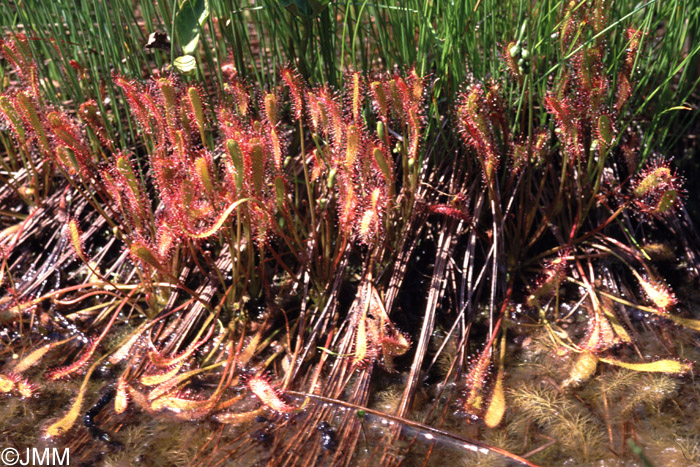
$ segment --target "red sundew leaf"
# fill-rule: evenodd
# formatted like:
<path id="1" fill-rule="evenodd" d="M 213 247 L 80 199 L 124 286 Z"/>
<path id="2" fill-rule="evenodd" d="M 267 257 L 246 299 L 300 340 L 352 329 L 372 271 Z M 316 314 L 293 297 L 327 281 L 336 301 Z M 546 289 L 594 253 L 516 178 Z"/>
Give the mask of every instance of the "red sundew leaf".
<path id="1" fill-rule="evenodd" d="M 361 145 L 362 135 L 361 129 L 355 125 L 353 124 L 347 126 L 346 133 L 346 140 L 345 157 L 343 161 L 344 166 L 348 173 L 352 173 L 353 168 L 358 157 Z"/>
<path id="2" fill-rule="evenodd" d="M 573 39 L 579 35 L 580 30 L 584 24 L 581 20 L 579 11 L 580 9 L 575 7 L 579 4 L 575 2 L 567 2 L 564 11 L 564 17 L 560 24 L 559 32 L 560 46 L 560 50 L 562 54 L 566 54 L 570 50 Z"/>
<path id="3" fill-rule="evenodd" d="M 166 130 L 162 112 L 154 102 L 150 92 L 136 82 L 130 81 L 118 75 L 113 75 L 113 82 L 122 89 L 128 102 L 131 113 L 135 116 L 138 123 L 144 133 L 150 136 L 155 136 L 162 142 L 165 140 Z"/>
<path id="4" fill-rule="evenodd" d="M 268 408 L 276 412 L 287 413 L 294 411 L 296 408 L 284 401 L 281 397 L 283 393 L 281 390 L 273 388 L 267 377 L 261 376 L 254 376 L 248 379 L 247 384 L 248 389 Z"/>
<path id="5" fill-rule="evenodd" d="M 27 38 L 24 34 L 16 34 L 13 41 L 9 43 L 0 38 L 0 50 L 2 54 L 11 64 L 22 80 L 29 84 L 33 95 L 36 99 L 40 97 L 38 75 L 36 65 Z"/>
<path id="6" fill-rule="evenodd" d="M 83 155 L 89 153 L 88 149 L 82 144 L 80 132 L 73 124 L 69 116 L 64 113 L 56 111 L 49 112 L 46 119 L 53 134 L 57 138 L 76 152 L 83 154 Z"/>
<path id="7" fill-rule="evenodd" d="M 363 244 L 370 245 L 382 238 L 384 228 L 382 220 L 383 220 L 387 207 L 386 187 L 381 187 L 375 186 L 372 190 L 358 205 L 358 222 L 355 226 L 355 232 L 358 240 Z"/>
<path id="8" fill-rule="evenodd" d="M 90 100 L 81 104 L 79 108 L 78 115 L 82 121 L 86 123 L 99 139 L 101 143 L 112 151 L 114 151 L 113 142 L 108 137 L 102 121 L 99 108 L 94 100 Z"/>
<path id="9" fill-rule="evenodd" d="M 211 175 L 210 166 L 211 160 L 205 156 L 201 156 L 195 159 L 194 164 L 195 172 L 201 184 L 205 189 L 208 196 L 213 197 L 215 193 L 214 181 Z"/>
<path id="10" fill-rule="evenodd" d="M 51 153 L 51 149 L 45 129 L 42 120 L 40 107 L 28 92 L 19 92 L 16 97 L 15 108 L 22 116 L 27 126 L 31 128 L 32 133 L 35 137 L 39 147 L 40 151 L 43 155 L 47 155 Z"/>
<path id="11" fill-rule="evenodd" d="M 308 90 L 306 97 L 308 113 L 312 129 L 315 133 L 320 134 L 327 132 L 327 118 L 321 104 L 320 100 L 316 94 Z"/>
<path id="12" fill-rule="evenodd" d="M 423 101 L 424 97 L 426 77 L 420 76 L 416 70 L 415 67 L 411 67 L 409 74 L 409 79 L 411 90 L 411 107 L 422 108 Z"/>
<path id="13" fill-rule="evenodd" d="M 351 74 L 349 79 L 350 85 L 350 94 L 349 101 L 351 112 L 350 112 L 352 121 L 359 125 L 361 117 L 361 110 L 363 105 L 364 95 L 364 83 L 361 74 L 356 71 Z"/>
<path id="14" fill-rule="evenodd" d="M 580 120 L 576 114 L 576 111 L 570 99 L 566 98 L 558 99 L 550 94 L 545 99 L 548 112 L 554 116 L 563 142 L 569 153 L 575 158 L 581 157 L 584 153 L 583 146 L 580 140 L 580 133 L 579 128 Z"/>
<path id="15" fill-rule="evenodd" d="M 603 149 L 609 149 L 615 138 L 614 134 L 614 130 L 610 116 L 603 114 L 598 117 L 596 129 L 597 138 Z"/>
<path id="16" fill-rule="evenodd" d="M 143 95 L 144 93 L 135 82 L 130 81 L 120 76 L 116 75 L 113 78 L 114 84 L 121 87 L 129 104 L 129 111 L 135 116 L 138 123 L 147 134 L 151 134 L 152 130 L 148 110 L 144 104 Z"/>
<path id="17" fill-rule="evenodd" d="M 232 93 L 236 104 L 236 111 L 241 118 L 247 117 L 250 109 L 251 97 L 252 94 L 245 82 L 238 78 L 236 78 L 231 80 L 230 87 Z"/>
<path id="18" fill-rule="evenodd" d="M 25 145 L 27 134 L 25 130 L 23 122 L 15 107 L 15 101 L 6 95 L 0 96 L 0 110 L 16 138 L 21 145 Z"/>
<path id="19" fill-rule="evenodd" d="M 393 192 L 394 178 L 394 163 L 393 159 L 390 155 L 389 152 L 383 144 L 379 143 L 374 146 L 371 151 L 373 156 L 373 159 L 377 167 L 384 177 L 385 183 L 390 192 Z"/>
<path id="20" fill-rule="evenodd" d="M 636 274 L 638 280 L 642 289 L 649 300 L 654 306 L 660 314 L 667 314 L 677 303 L 677 299 L 671 288 L 667 284 L 662 281 L 649 279 Z"/>
<path id="21" fill-rule="evenodd" d="M 272 153 L 275 172 L 279 174 L 282 172 L 283 152 L 282 143 L 276 127 L 269 125 L 265 134 L 266 143 L 270 148 Z"/>
<path id="22" fill-rule="evenodd" d="M 244 155 L 247 164 L 246 171 L 250 174 L 253 187 L 253 195 L 258 199 L 262 199 L 265 179 L 265 154 L 263 146 L 259 140 L 254 140 L 250 142 L 250 149 L 248 153 Z"/>
<path id="23" fill-rule="evenodd" d="M 406 110 L 407 121 L 409 130 L 409 147 L 408 153 L 410 159 L 417 160 L 420 146 L 421 133 L 421 129 L 423 125 L 423 122 L 419 112 L 416 108 L 412 107 Z"/>
<path id="24" fill-rule="evenodd" d="M 428 206 L 428 211 L 435 214 L 438 214 L 464 221 L 464 222 L 469 223 L 471 222 L 471 217 L 467 211 L 456 207 L 444 204 L 437 204 Z"/>
<path id="25" fill-rule="evenodd" d="M 165 120 L 171 142 L 174 138 L 174 133 L 179 126 L 178 95 L 176 88 L 172 79 L 167 77 L 158 79 L 157 86 L 160 91 L 160 96 L 165 112 Z"/>
<path id="26" fill-rule="evenodd" d="M 668 160 L 659 158 L 649 162 L 645 168 L 636 176 L 631 185 L 633 195 L 638 198 L 647 198 L 647 200 L 658 201 L 658 196 L 669 190 L 674 190 L 679 193 L 684 193 L 683 188 L 683 179 L 672 169 Z"/>
<path id="27" fill-rule="evenodd" d="M 609 349 L 623 342 L 623 341 L 615 332 L 613 327 L 605 316 L 599 310 L 594 310 L 588 318 L 588 326 L 585 336 L 579 345 L 582 350 L 591 352 L 595 354 Z"/>
<path id="28" fill-rule="evenodd" d="M 304 88 L 302 78 L 296 71 L 289 67 L 284 67 L 281 72 L 281 76 L 288 88 L 291 96 L 293 113 L 296 120 L 300 120 L 303 112 L 303 104 Z"/>
<path id="29" fill-rule="evenodd" d="M 492 181 L 499 162 L 499 157 L 495 150 L 493 124 L 489 115 L 484 115 L 484 110 L 489 108 L 485 98 L 483 89 L 481 85 L 474 85 L 461 94 L 457 111 L 459 131 L 465 143 L 475 148 L 483 171 L 484 180 L 488 182 Z"/>
<path id="30" fill-rule="evenodd" d="M 133 259 L 145 265 L 147 265 L 159 271 L 166 271 L 156 251 L 144 241 L 138 240 L 131 243 L 129 251 Z"/>
<path id="31" fill-rule="evenodd" d="M 125 373 L 122 373 L 118 380 L 117 385 L 114 403 L 114 409 L 115 413 L 120 414 L 124 413 L 128 407 L 129 399 L 128 387 L 128 383 L 125 378 Z"/>
<path id="32" fill-rule="evenodd" d="M 165 218 L 158 220 L 157 235 L 157 240 L 156 249 L 157 257 L 164 259 L 167 259 L 174 248 L 178 239 L 175 231 L 169 224 L 167 220 Z"/>
<path id="33" fill-rule="evenodd" d="M 577 93 L 581 101 L 580 105 L 588 115 L 595 117 L 603 111 L 604 102 L 607 94 L 608 82 L 604 74 L 600 48 L 594 47 L 581 51 L 575 58 L 575 66 L 577 71 L 578 83 Z"/>
<path id="34" fill-rule="evenodd" d="M 357 366 L 361 366 L 374 358 L 374 353 L 367 335 L 367 317 L 365 313 L 362 313 L 355 327 L 355 333 L 354 352 L 353 365 Z"/>
<path id="35" fill-rule="evenodd" d="M 339 226 L 341 231 L 348 237 L 351 235 L 353 228 L 353 224 L 357 210 L 358 202 L 353 183 L 345 174 L 339 173 L 338 175 L 339 183 L 335 183 L 338 188 L 338 196 Z"/>
<path id="36" fill-rule="evenodd" d="M 631 74 L 638 53 L 641 40 L 644 34 L 643 30 L 638 30 L 631 28 L 629 28 L 625 31 L 629 41 L 625 63 L 625 67 L 627 71 Z"/>
<path id="37" fill-rule="evenodd" d="M 375 112 L 379 115 L 379 119 L 385 123 L 388 123 L 389 113 L 389 104 L 388 95 L 386 91 L 386 83 L 383 81 L 374 81 L 369 84 L 370 93 L 372 97 L 372 102 Z"/>
<path id="38" fill-rule="evenodd" d="M 236 201 L 230 205 L 227 209 L 223 211 L 213 224 L 212 226 L 203 230 L 199 231 L 191 231 L 186 229 L 186 234 L 192 238 L 205 238 L 213 235 L 218 232 L 232 212 L 238 207 L 242 204 L 253 200 L 249 198 L 244 198 Z"/>
<path id="39" fill-rule="evenodd" d="M 321 116 L 322 120 L 321 128 L 324 128 L 328 136 L 332 137 L 334 147 L 338 150 L 343 147 L 344 138 L 347 125 L 343 117 L 341 106 L 336 96 L 325 87 L 318 90 L 318 97 L 321 110 Z M 322 123 L 325 117 L 325 125 Z"/>
<path id="40" fill-rule="evenodd" d="M 124 214 L 128 215 L 134 223 L 134 226 L 138 229 L 142 228 L 146 220 L 146 216 L 144 210 L 145 202 L 142 197 L 145 190 L 142 189 L 140 180 L 136 175 L 132 167 L 130 162 L 125 154 L 119 154 L 116 159 L 114 172 L 115 180 L 120 191 L 126 198 L 126 204 L 122 204 L 122 208 L 125 209 Z"/>
<path id="41" fill-rule="evenodd" d="M 617 87 L 615 107 L 616 111 L 619 112 L 627 101 L 631 94 L 632 87 L 627 73 L 623 69 L 618 75 L 617 83 Z"/>
<path id="42" fill-rule="evenodd" d="M 556 258 L 550 261 L 546 261 L 543 267 L 543 272 L 532 288 L 531 292 L 526 301 L 528 306 L 534 306 L 539 302 L 546 298 L 558 293 L 559 287 L 565 277 L 567 270 L 567 262 L 566 257 L 569 252 L 565 250 L 559 254 Z"/>
<path id="43" fill-rule="evenodd" d="M 71 364 L 56 368 L 49 371 L 45 376 L 50 380 L 56 380 L 64 378 L 81 369 L 87 364 L 92 357 L 99 343 L 99 339 L 91 339 L 86 346 L 78 358 Z"/>
<path id="44" fill-rule="evenodd" d="M 263 98 L 262 107 L 264 110 L 264 115 L 267 120 L 273 127 L 277 125 L 278 121 L 278 103 L 279 99 L 275 93 L 266 93 Z"/>
<path id="45" fill-rule="evenodd" d="M 82 260 L 87 263 L 87 257 L 84 252 L 83 242 L 81 236 L 81 232 L 79 228 L 78 223 L 75 219 L 71 218 L 68 224 L 68 236 L 71 243 L 78 257 Z"/>
<path id="46" fill-rule="evenodd" d="M 592 23 L 594 32 L 599 33 L 605 29 L 608 24 L 608 20 L 609 14 L 612 8 L 613 0 L 596 0 L 592 8 L 593 14 L 593 18 Z"/>
<path id="47" fill-rule="evenodd" d="M 485 392 L 487 383 L 491 373 L 491 358 L 492 348 L 489 346 L 483 350 L 479 356 L 475 359 L 471 359 L 470 368 L 465 379 L 466 392 L 461 409 L 468 415 L 472 417 L 481 417 L 486 409 L 485 400 Z"/>
<path id="48" fill-rule="evenodd" d="M 275 196 L 276 202 L 276 206 L 278 210 L 283 211 L 287 209 L 285 209 L 286 203 L 285 204 L 286 197 L 286 193 L 285 180 L 283 176 L 277 175 L 274 180 Z"/>

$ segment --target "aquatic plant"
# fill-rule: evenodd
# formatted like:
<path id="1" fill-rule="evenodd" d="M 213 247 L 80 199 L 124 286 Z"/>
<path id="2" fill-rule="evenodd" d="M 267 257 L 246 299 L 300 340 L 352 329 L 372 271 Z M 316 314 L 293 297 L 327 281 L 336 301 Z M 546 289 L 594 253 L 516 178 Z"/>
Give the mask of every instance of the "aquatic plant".
<path id="1" fill-rule="evenodd" d="M 638 376 L 634 384 L 648 383 L 650 389 L 606 417 L 613 424 L 644 405 L 658 406 L 677 388 L 674 378 L 693 369 L 671 342 L 644 361 L 628 350 L 642 345 L 642 327 L 700 330 L 699 322 L 680 313 L 670 280 L 655 265 L 647 249 L 665 228 L 682 238 L 687 257 L 694 258 L 696 246 L 683 235 L 683 181 L 665 157 L 645 162 L 636 176 L 634 139 L 623 131 L 642 34 L 627 30 L 627 56 L 609 56 L 602 40 L 605 16 L 586 19 L 574 3 L 564 6 L 558 31 L 561 71 L 540 100 L 533 88 L 538 71 L 547 66 L 526 23 L 502 55 L 512 74 L 511 83 L 468 81 L 453 107 L 434 117 L 426 112 L 432 82 L 413 68 L 370 75 L 350 69 L 339 91 L 329 85 L 309 86 L 291 66 L 280 70 L 280 86 L 255 87 L 230 69 L 221 70 L 223 86 L 208 90 L 173 72 L 159 72 L 143 80 L 116 73 L 108 79 L 122 94 L 137 137 L 126 146 L 111 138 L 95 94 L 70 110 L 49 104 L 36 84 L 38 71 L 24 35 L 0 45 L 24 86 L 9 88 L 0 98 L 0 114 L 14 138 L 7 151 L 14 176 L 2 196 L 21 205 L 16 222 L 2 232 L 2 325 L 9 340 L 0 391 L 29 399 L 46 388 L 41 379 L 81 382 L 70 403 L 61 403 L 62 414 L 42 427 L 42 437 L 75 445 L 119 439 L 110 433 L 134 415 L 218 422 L 221 436 L 201 458 L 213 460 L 222 449 L 239 456 L 264 442 L 266 460 L 273 464 L 348 463 L 360 453 L 367 412 L 381 418 L 370 406 L 376 385 L 393 388 L 382 403 L 395 410 L 367 453 L 379 462 L 392 465 L 421 440 L 429 458 L 436 435 L 480 454 L 494 452 L 527 465 L 530 460 L 411 420 L 413 416 L 437 426 L 454 417 L 471 438 L 485 425 L 500 446 L 498 425 L 530 426 L 555 439 L 557 452 L 591 461 L 603 457 L 603 422 L 570 395 L 612 367 L 664 376 Z M 550 384 L 513 385 L 509 378 L 509 338 L 537 330 Z M 513 108 L 503 91 L 506 86 L 517 86 L 526 97 L 526 109 Z M 607 62 L 622 60 L 617 77 L 606 76 Z M 391 450 L 403 437 L 409 446 L 398 455 Z M 31 253 L 30 241 L 42 242 L 46 252 Z M 261 418 L 269 424 L 243 437 Z M 612 399 L 626 383 L 621 380 L 609 391 Z M 417 429 L 411 439 L 401 427 Z M 99 374 L 107 388 L 95 388 Z M 435 150 L 451 157 L 429 157 Z"/>

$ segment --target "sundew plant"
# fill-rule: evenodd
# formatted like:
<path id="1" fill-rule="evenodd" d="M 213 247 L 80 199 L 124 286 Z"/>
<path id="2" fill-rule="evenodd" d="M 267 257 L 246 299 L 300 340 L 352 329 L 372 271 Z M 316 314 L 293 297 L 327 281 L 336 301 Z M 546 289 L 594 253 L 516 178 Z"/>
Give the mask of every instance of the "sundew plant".
<path id="1" fill-rule="evenodd" d="M 698 239 L 684 205 L 692 198 L 670 154 L 649 151 L 649 130 L 659 131 L 660 119 L 640 117 L 651 101 L 636 89 L 650 56 L 662 55 L 647 24 L 632 25 L 606 0 L 538 4 L 491 49 L 493 73 L 436 60 L 432 71 L 419 59 L 392 67 L 355 49 L 360 36 L 380 24 L 361 19 L 368 2 L 345 8 L 344 24 L 357 20 L 347 63 L 343 30 L 339 64 L 326 43 L 317 62 L 308 58 L 312 31 L 338 46 L 330 29 L 335 3 L 267 1 L 259 7 L 186 0 L 172 4 L 132 4 L 124 10 L 153 30 L 145 45 L 156 58 L 150 70 L 123 65 L 140 58 L 123 51 L 123 62 L 107 72 L 99 63 L 68 55 L 67 41 L 30 31 L 28 13 L 17 5 L 14 28 L 0 42 L 4 80 L 0 100 L 2 185 L 0 189 L 0 392 L 10 414 L 0 427 L 4 439 L 19 447 L 45 441 L 69 447 L 81 462 L 130 463 L 337 465 L 451 462 L 538 465 L 699 460 L 691 413 L 683 415 L 681 397 L 698 406 L 693 377 L 700 326 L 690 288 L 699 281 Z M 273 37 L 259 11 L 286 22 L 285 61 L 268 60 Z M 402 30 L 396 5 L 375 17 L 394 26 L 377 26 L 375 41 L 382 42 Z M 241 10 L 258 30 L 244 33 L 238 15 L 225 22 L 225 13 Z M 175 447 L 164 429 L 192 439 L 191 445 Z M 239 49 L 228 56 L 216 48 L 234 37 Z M 169 36 L 149 23 L 159 14 L 168 21 Z M 417 29 L 417 44 L 441 29 Z M 430 19 L 435 2 L 426 2 L 421 14 Z M 42 47 L 62 60 L 44 62 Z M 75 90 L 55 92 L 58 78 Z"/>

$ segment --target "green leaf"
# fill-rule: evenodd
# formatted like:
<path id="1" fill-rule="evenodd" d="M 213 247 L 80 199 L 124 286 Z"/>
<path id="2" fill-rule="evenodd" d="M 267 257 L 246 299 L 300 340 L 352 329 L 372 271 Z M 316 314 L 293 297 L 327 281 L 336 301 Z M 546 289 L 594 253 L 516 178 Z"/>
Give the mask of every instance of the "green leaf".
<path id="1" fill-rule="evenodd" d="M 630 363 L 615 359 L 609 358 L 599 358 L 602 362 L 618 366 L 635 371 L 646 372 L 656 372 L 680 374 L 689 372 L 692 368 L 692 363 L 688 362 L 681 362 L 677 360 L 669 359 L 664 359 L 652 362 L 636 363 Z"/>
<path id="2" fill-rule="evenodd" d="M 175 17 L 174 26 L 176 43 L 181 47 L 183 54 L 188 55 L 192 54 L 196 51 L 200 35 L 200 31 L 204 24 L 210 13 L 208 0 L 184 0 L 180 5 Z"/>
<path id="3" fill-rule="evenodd" d="M 318 15 L 328 4 L 331 0 L 278 0 L 278 3 L 289 11 L 299 16 L 304 16 L 313 17 Z"/>
<path id="4" fill-rule="evenodd" d="M 668 112 L 679 110 L 691 111 L 693 109 L 692 108 L 686 105 L 679 105 L 681 106 L 677 106 L 671 107 L 665 110 L 658 115 L 662 115 Z"/>
<path id="5" fill-rule="evenodd" d="M 614 138 L 612 124 L 609 117 L 604 114 L 599 117 L 598 122 L 598 128 L 599 140 L 604 144 L 605 148 L 609 148 L 612 143 Z"/>
<path id="6" fill-rule="evenodd" d="M 195 70 L 197 65 L 196 60 L 192 55 L 185 55 L 178 57 L 173 61 L 173 65 L 177 70 L 179 72 L 185 75 L 191 75 Z"/>

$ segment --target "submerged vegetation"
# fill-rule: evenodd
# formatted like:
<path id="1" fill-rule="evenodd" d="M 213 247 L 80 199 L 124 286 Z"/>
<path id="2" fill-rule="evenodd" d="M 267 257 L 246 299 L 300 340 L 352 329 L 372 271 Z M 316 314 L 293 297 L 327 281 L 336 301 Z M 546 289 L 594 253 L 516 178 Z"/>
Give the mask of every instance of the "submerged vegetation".
<path id="1" fill-rule="evenodd" d="M 651 2 L 625 14 L 604 0 L 565 3 L 533 10 L 491 49 L 464 44 L 465 50 L 494 55 L 489 63 L 470 58 L 468 70 L 443 57 L 428 63 L 422 54 L 392 69 L 355 48 L 363 34 L 385 44 L 413 29 L 396 18 L 414 18 L 393 5 L 370 20 L 361 20 L 366 4 L 345 9 L 344 25 L 356 20 L 349 62 L 345 62 L 345 28 L 339 64 L 332 52 L 335 3 L 265 2 L 267 18 L 287 21 L 285 56 L 292 64 L 267 73 L 279 64 L 259 11 L 206 1 L 184 0 L 178 6 L 128 2 L 124 9 L 153 31 L 148 43 L 155 68 L 142 74 L 141 54 L 104 48 L 125 61 L 111 70 L 83 56 L 72 57 L 58 30 L 30 33 L 28 12 L 17 6 L 12 31 L 0 44 L 3 57 L 1 223 L 0 384 L 5 410 L 0 439 L 18 448 L 49 442 L 71 447 L 76 462 L 182 464 L 338 465 L 458 462 L 467 465 L 589 464 L 641 458 L 664 464 L 700 461 L 697 433 L 697 389 L 692 376 L 700 327 L 693 287 L 700 280 L 698 239 L 684 204 L 689 195 L 671 157 L 651 152 L 663 122 L 641 110 L 658 102 L 635 91 L 641 83 L 652 95 L 677 97 L 680 110 L 696 84 L 654 85 L 638 70 L 653 59 L 678 65 L 667 78 L 685 74 L 700 48 L 672 54 L 650 25 L 659 11 Z M 698 32 L 697 18 L 677 23 L 674 15 L 665 34 L 682 42 Z M 152 27 L 156 5 L 169 23 L 171 38 Z M 450 39 L 457 41 L 456 15 L 461 5 L 445 17 Z M 303 36 L 320 32 L 317 61 Z M 410 10 L 434 19 L 438 1 Z M 419 46 L 443 30 L 417 28 Z M 234 10 L 258 29 L 252 34 L 243 21 L 224 20 Z M 207 42 L 238 47 L 230 58 Z M 648 14 L 638 29 L 627 23 L 638 13 Z M 497 30 L 491 15 L 474 27 Z M 51 79 L 70 83 L 74 91 L 57 90 Z M 126 48 L 139 46 L 135 38 L 123 37 Z"/>

